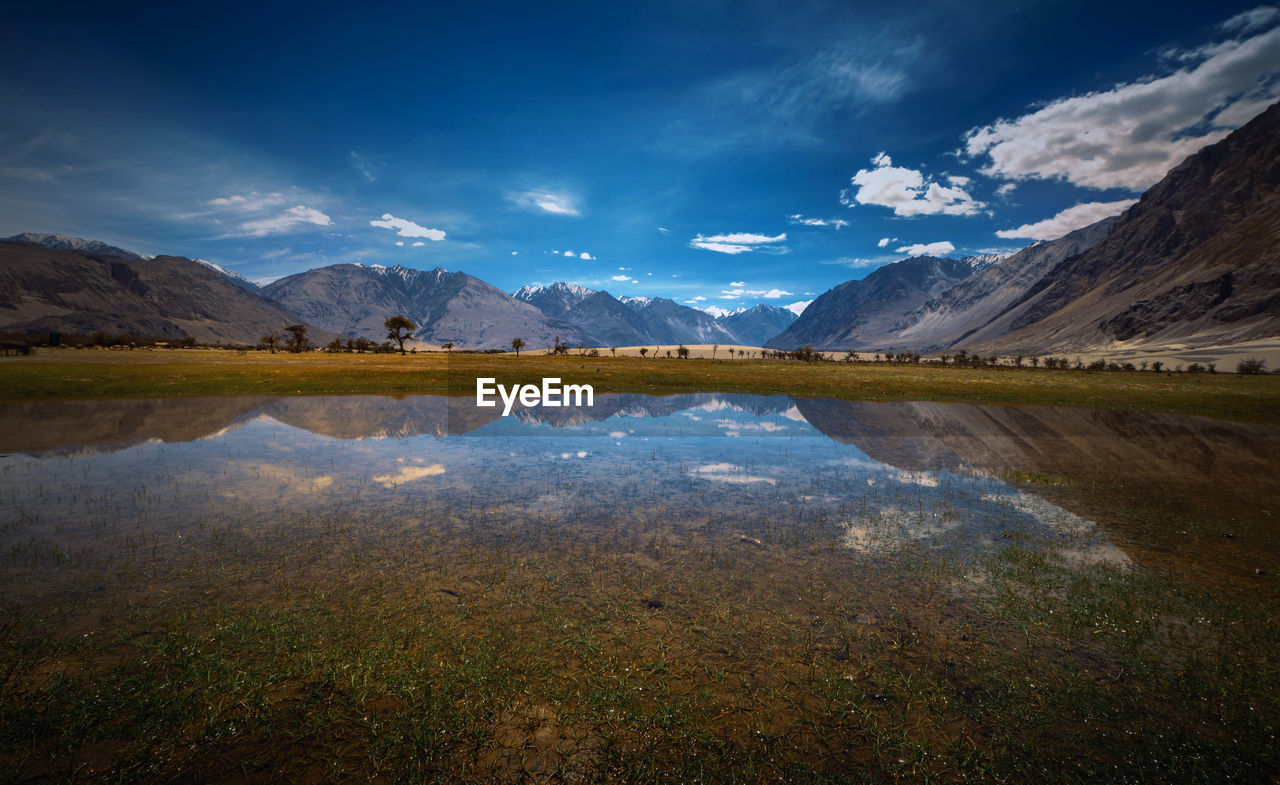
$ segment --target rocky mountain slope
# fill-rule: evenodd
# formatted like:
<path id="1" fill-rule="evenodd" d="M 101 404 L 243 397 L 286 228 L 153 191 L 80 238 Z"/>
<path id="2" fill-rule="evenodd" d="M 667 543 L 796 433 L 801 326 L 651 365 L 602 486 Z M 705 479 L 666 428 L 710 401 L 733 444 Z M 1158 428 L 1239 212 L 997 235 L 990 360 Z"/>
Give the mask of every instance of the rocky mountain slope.
<path id="1" fill-rule="evenodd" d="M 450 342 L 459 348 L 482 349 L 509 348 L 513 339 L 522 338 L 530 348 L 549 348 L 557 336 L 569 344 L 590 343 L 589 336 L 569 323 L 553 319 L 531 306 L 468 274 L 437 269 L 425 271 L 397 266 L 338 264 L 289 276 L 263 287 L 262 293 L 329 331 L 381 341 L 387 336 L 383 322 L 392 315 L 405 315 L 417 325 L 416 339 L 435 344 Z"/>
<path id="2" fill-rule="evenodd" d="M 797 319 L 797 315 L 788 309 L 764 304 L 760 304 L 753 307 L 733 312 L 716 318 L 717 322 L 739 338 L 739 343 L 751 346 L 762 346 L 768 341 L 784 332 Z"/>
<path id="3" fill-rule="evenodd" d="M 558 318 L 572 325 L 588 338 L 584 344 L 589 346 L 618 346 L 698 344 L 734 344 L 743 342 L 738 335 L 704 312 L 661 298 L 633 297 L 616 298 L 606 292 L 559 282 L 546 287 L 524 287 L 515 293 L 516 298 L 536 306 L 549 317 Z"/>
<path id="4" fill-rule="evenodd" d="M 1116 221 L 1105 238 L 1087 250 L 1056 265 L 1013 306 L 1019 311 L 1002 332 L 967 339 L 979 349 L 1006 352 L 1056 352 L 1123 346 L 1222 345 L 1280 334 L 1280 104 L 1276 104 L 1223 140 L 1187 158 L 1150 189 Z"/>
<path id="5" fill-rule="evenodd" d="M 261 336 L 303 320 L 282 306 L 238 286 L 210 268 L 187 258 L 162 256 L 151 259 L 98 254 L 80 250 L 60 250 L 29 242 L 0 241 L 0 329 L 38 334 L 52 331 L 71 334 L 127 334 L 176 340 L 189 336 L 203 343 L 257 344 Z M 331 337 L 314 328 L 309 337 L 318 343 Z"/>
<path id="6" fill-rule="evenodd" d="M 140 254 L 113 246 L 103 242 L 58 234 L 28 232 L 2 239 L 6 242 L 33 243 L 55 250 L 61 250 L 82 251 L 87 253 L 133 260 L 148 258 Z"/>
<path id="7" fill-rule="evenodd" d="M 1105 236 L 1118 218 L 1110 217 L 1051 241 L 1039 242 L 984 267 L 903 317 L 892 329 L 894 334 L 883 348 L 892 350 L 939 351 L 964 341 L 977 342 L 1005 331 L 1009 322 L 1019 316 L 1026 293 L 1059 263 L 1096 245 Z"/>
<path id="8" fill-rule="evenodd" d="M 781 334 L 766 342 L 765 347 L 789 350 L 808 345 L 820 350 L 882 350 L 894 343 L 898 326 L 907 314 L 971 275 L 984 260 L 953 259 L 922 256 L 902 260 L 876 269 L 864 278 L 843 283 L 820 296 Z"/>

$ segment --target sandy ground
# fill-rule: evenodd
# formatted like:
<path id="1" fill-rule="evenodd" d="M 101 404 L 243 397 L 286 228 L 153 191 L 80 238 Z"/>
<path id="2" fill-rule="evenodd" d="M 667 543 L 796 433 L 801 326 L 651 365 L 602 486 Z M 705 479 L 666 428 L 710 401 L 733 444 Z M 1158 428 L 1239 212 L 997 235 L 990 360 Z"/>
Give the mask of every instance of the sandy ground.
<path id="1" fill-rule="evenodd" d="M 1233 372 L 1242 359 L 1255 358 L 1265 360 L 1267 371 L 1280 370 L 1280 337 L 1225 346 L 1207 347 L 1162 347 L 1157 349 L 1118 345 L 1110 350 L 1046 354 L 1041 356 L 1066 356 L 1073 362 L 1077 357 L 1087 364 L 1099 359 L 1121 363 L 1130 362 L 1135 364 L 1161 362 L 1170 370 L 1196 363 L 1204 365 L 1215 364 L 1218 372 Z M 759 359 L 762 351 L 767 351 L 760 347 L 740 345 L 685 345 L 692 358 L 739 359 L 737 352 L 744 352 L 742 359 Z M 614 357 L 640 357 L 640 349 L 645 349 L 649 358 L 657 357 L 666 358 L 668 351 L 672 359 L 676 357 L 678 345 L 663 345 L 616 347 Z M 415 345 L 418 351 L 443 351 L 439 346 L 419 342 Z M 544 355 L 550 353 L 546 349 L 523 349 L 520 354 Z M 830 351 L 824 354 L 834 359 L 844 359 L 845 352 Z M 874 360 L 875 353 L 864 352 L 856 354 L 860 360 Z M 597 348 L 601 356 L 611 356 L 610 347 Z M 578 355 L 580 350 L 574 348 L 568 353 L 572 356 Z M 1004 362 L 1011 364 L 1014 359 L 1010 357 L 1001 357 Z M 936 359 L 937 354 L 922 355 L 927 359 Z M 412 348 L 415 344 L 407 343 L 405 348 Z"/>

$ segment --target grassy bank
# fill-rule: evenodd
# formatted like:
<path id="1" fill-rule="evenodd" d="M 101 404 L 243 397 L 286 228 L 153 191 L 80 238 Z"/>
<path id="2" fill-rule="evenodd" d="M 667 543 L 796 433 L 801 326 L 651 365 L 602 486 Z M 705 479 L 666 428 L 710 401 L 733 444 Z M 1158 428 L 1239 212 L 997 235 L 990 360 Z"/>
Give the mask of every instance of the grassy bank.
<path id="1" fill-rule="evenodd" d="M 1192 414 L 1261 422 L 1280 422 L 1280 376 L 1059 371 L 1007 368 L 985 369 L 870 363 L 801 363 L 785 361 L 736 361 L 447 354 L 390 355 L 302 354 L 192 350 L 129 351 L 45 350 L 35 356 L 0 360 L 0 401 L 256 394 L 355 394 L 470 393 L 476 376 L 494 376 L 505 384 L 535 382 L 543 377 L 560 377 L 567 382 L 592 384 L 596 392 L 635 392 L 657 394 L 715 391 L 868 400 L 924 400 L 1003 404 L 1052 405 Z"/>

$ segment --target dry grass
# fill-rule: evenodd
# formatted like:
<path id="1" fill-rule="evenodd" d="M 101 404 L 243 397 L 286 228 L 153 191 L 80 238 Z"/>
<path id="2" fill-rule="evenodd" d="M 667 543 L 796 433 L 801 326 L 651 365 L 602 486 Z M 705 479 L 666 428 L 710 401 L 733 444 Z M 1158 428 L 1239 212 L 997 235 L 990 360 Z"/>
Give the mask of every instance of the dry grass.
<path id="1" fill-rule="evenodd" d="M 504 383 L 529 383 L 551 375 L 572 383 L 591 383 L 597 392 L 736 392 L 866 400 L 922 400 L 1067 406 L 1192 414 L 1261 422 L 1280 422 L 1280 376 L 1243 377 L 1230 374 L 1121 373 L 1035 370 L 1027 368 L 980 369 L 880 363 L 801 363 L 789 361 L 564 357 L 425 353 L 409 355 L 293 354 L 210 350 L 103 351 L 69 350 L 43 351 L 31 357 L 0 359 L 0 400 L 267 394 L 430 393 L 473 394 L 476 376 L 494 376 Z"/>

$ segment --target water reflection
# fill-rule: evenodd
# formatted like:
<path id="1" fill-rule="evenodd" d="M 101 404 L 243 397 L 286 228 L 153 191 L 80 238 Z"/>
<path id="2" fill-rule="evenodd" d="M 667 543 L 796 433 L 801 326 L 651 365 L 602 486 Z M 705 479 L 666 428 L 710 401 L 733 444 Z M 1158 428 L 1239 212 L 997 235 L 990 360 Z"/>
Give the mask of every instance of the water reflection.
<path id="1" fill-rule="evenodd" d="M 427 396 L 271 397 L 32 403 L 0 406 L 0 490 L 7 499 L 5 530 L 63 549 L 111 521 L 173 534 L 220 521 L 282 520 L 356 513 L 389 521 L 387 532 L 426 523 L 523 541 L 535 536 L 622 539 L 658 532 L 679 539 L 743 537 L 762 544 L 831 541 L 865 553 L 913 547 L 956 549 L 988 547 L 1012 536 L 1070 542 L 1081 563 L 1126 561 L 1121 545 L 1160 543 L 1187 522 L 1157 516 L 1156 524 L 1125 512 L 1126 505 L 1226 522 L 1270 549 L 1270 511 L 1279 510 L 1280 429 L 1168 415 L 1049 408 L 927 403 L 877 403 L 698 393 L 674 396 L 600 395 L 591 408 L 517 410 L 513 418 L 473 407 L 468 399 Z M 1095 532 L 1094 520 L 1148 527 L 1139 532 L 1113 527 L 1108 538 Z"/>

